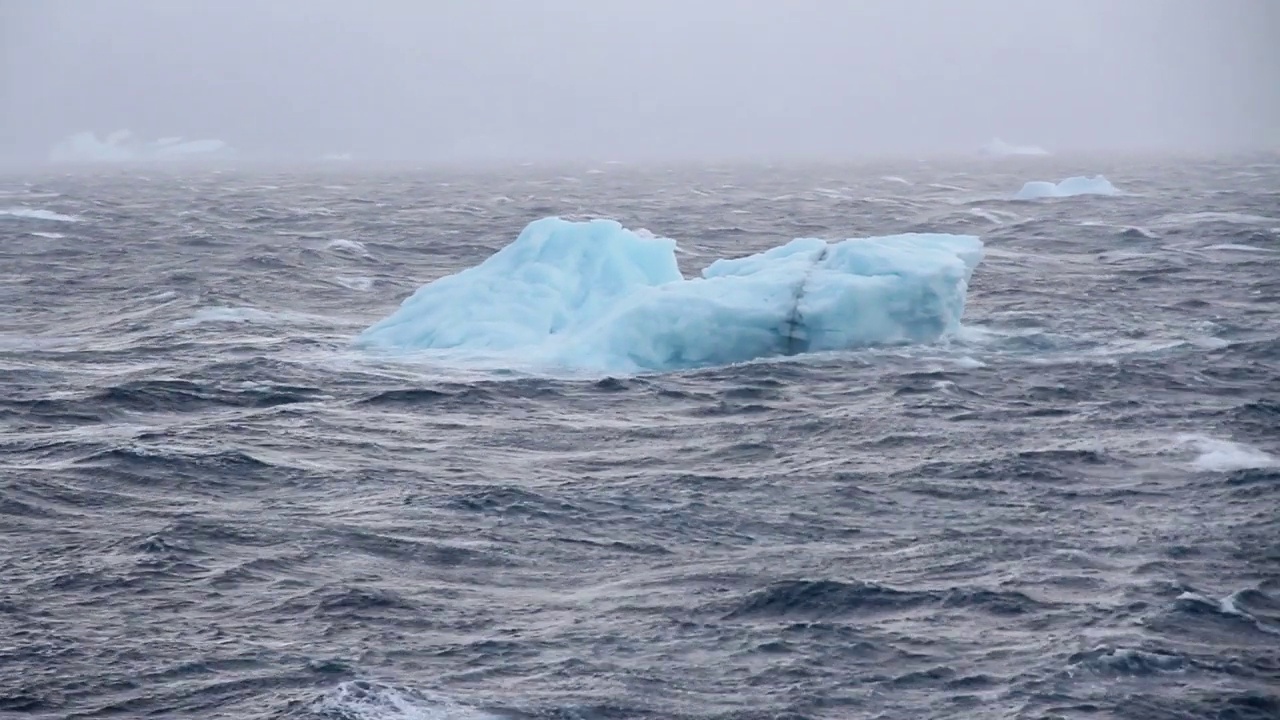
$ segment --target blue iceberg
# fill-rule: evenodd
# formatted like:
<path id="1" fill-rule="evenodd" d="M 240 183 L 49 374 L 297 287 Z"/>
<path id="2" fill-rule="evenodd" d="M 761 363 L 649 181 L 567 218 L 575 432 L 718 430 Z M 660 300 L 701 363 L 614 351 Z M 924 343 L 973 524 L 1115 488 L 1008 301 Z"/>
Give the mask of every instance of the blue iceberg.
<path id="1" fill-rule="evenodd" d="M 1058 183 L 1043 181 L 1028 181 L 1014 197 L 1021 200 L 1069 197 L 1083 195 L 1113 195 L 1118 193 L 1117 189 L 1102 174 L 1092 177 L 1075 176 L 1065 179 Z"/>
<path id="2" fill-rule="evenodd" d="M 970 276 L 983 257 L 983 242 L 972 235 L 908 234 L 831 242 L 806 237 L 749 257 L 716 260 L 695 279 L 684 279 L 676 263 L 676 241 L 626 229 L 611 219 L 574 222 L 549 217 L 529 224 L 514 241 L 476 266 L 425 284 L 388 317 L 365 330 L 355 342 L 365 349 L 420 352 L 443 363 L 506 368 L 551 367 L 618 374 L 667 371 L 728 364 L 756 359 L 881 345 L 933 342 L 959 329 Z"/>

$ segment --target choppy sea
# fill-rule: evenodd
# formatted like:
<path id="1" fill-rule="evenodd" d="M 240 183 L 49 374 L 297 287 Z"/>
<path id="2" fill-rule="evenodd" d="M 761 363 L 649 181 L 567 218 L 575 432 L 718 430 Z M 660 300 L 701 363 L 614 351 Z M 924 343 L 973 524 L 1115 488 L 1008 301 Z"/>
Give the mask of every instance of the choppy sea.
<path id="1" fill-rule="evenodd" d="M 992 159 L 852 165 L 631 166 L 618 164 L 460 171 L 335 167 L 291 170 L 138 167 L 0 176 L 0 716 L 43 718 L 615 719 L 996 718 L 1268 719 L 1280 717 L 1280 157 Z M 963 333 L 937 344 L 796 357 L 669 374 L 569 379 L 467 372 L 362 355 L 350 341 L 424 282 L 475 265 L 545 215 L 610 218 L 680 240 L 686 276 L 718 257 L 746 255 L 802 236 L 841 238 L 915 231 L 977 233 L 988 250 L 971 283 Z M 1122 195 L 1011 201 L 1023 182 L 1103 172 Z"/>

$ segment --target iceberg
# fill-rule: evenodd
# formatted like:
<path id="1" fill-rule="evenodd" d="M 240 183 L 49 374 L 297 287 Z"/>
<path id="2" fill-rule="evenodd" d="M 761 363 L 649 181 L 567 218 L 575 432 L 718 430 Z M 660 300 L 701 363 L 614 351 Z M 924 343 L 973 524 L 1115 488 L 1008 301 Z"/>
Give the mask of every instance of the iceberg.
<path id="1" fill-rule="evenodd" d="M 916 233 L 835 241 L 804 237 L 752 256 L 714 261 L 696 278 L 685 279 L 677 265 L 675 240 L 625 228 L 614 220 L 569 221 L 552 217 L 530 222 L 514 241 L 477 265 L 423 285 L 390 315 L 361 332 L 354 343 L 365 350 L 409 351 L 443 363 L 506 369 L 551 368 L 620 374 L 681 370 L 806 353 L 936 341 L 960 328 L 970 276 L 983 257 L 983 242 L 976 236 Z"/>
<path id="2" fill-rule="evenodd" d="M 63 163 L 141 162 L 196 157 L 216 157 L 231 154 L 232 148 L 223 141 L 210 139 L 187 141 L 180 137 L 167 137 L 149 142 L 137 141 L 129 130 L 120 130 L 110 134 L 104 139 L 99 139 L 96 133 L 89 131 L 74 134 L 55 145 L 49 153 L 50 162 Z"/>
<path id="3" fill-rule="evenodd" d="M 1046 150 L 1037 146 L 1021 146 L 1008 143 L 998 138 L 994 138 L 980 148 L 979 154 L 993 156 L 1042 156 L 1051 154 Z"/>
<path id="4" fill-rule="evenodd" d="M 50 151 L 49 159 L 53 162 L 126 162 L 134 159 L 136 152 L 126 145 L 127 136 L 123 136 L 119 133 L 113 133 L 104 141 L 99 139 L 94 132 L 82 132 L 70 136 L 59 143 Z"/>
<path id="5" fill-rule="evenodd" d="M 1075 176 L 1067 178 L 1056 184 L 1051 182 L 1043 181 L 1027 181 L 1013 198 L 1022 200 L 1069 197 L 1081 195 L 1116 195 L 1118 191 L 1102 174 L 1092 177 Z"/>

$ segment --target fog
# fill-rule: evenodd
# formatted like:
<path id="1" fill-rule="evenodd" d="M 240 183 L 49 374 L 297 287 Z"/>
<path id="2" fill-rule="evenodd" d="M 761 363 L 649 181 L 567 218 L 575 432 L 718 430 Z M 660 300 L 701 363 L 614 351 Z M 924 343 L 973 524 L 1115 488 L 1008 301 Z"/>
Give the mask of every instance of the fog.
<path id="1" fill-rule="evenodd" d="M 1075 0 L 1058 4 L 1020 0 L 374 0 L 366 4 L 348 0 L 0 0 L 0 157 L 42 160 L 56 141 L 76 131 L 129 129 L 144 139 L 174 135 L 225 140 L 249 158 L 315 158 L 327 152 L 399 160 L 580 158 L 605 160 L 822 157 L 971 152 L 993 137 L 1064 151 L 1191 148 L 1228 149 L 1280 144 L 1280 3 L 1273 0 Z"/>

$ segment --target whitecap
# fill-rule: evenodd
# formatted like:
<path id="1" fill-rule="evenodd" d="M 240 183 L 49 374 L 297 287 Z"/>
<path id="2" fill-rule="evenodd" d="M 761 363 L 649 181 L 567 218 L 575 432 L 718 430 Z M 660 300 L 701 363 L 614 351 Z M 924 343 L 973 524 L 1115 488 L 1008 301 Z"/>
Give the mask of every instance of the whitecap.
<path id="1" fill-rule="evenodd" d="M 1207 246 L 1203 249 L 1210 250 L 1246 252 L 1271 253 L 1278 252 L 1276 250 L 1241 244 L 1227 243 Z"/>
<path id="2" fill-rule="evenodd" d="M 1280 466 L 1280 460 L 1257 448 L 1242 443 L 1200 435 L 1186 434 L 1178 437 L 1179 442 L 1195 447 L 1199 452 L 1191 464 L 1198 469 L 1211 472 L 1230 472 L 1239 470 L 1267 468 Z"/>
<path id="3" fill-rule="evenodd" d="M 0 209 L 0 217 L 6 216 L 10 217 L 28 219 L 61 222 L 79 222 L 80 218 L 43 209 L 23 207 L 12 207 L 10 208 Z"/>
<path id="4" fill-rule="evenodd" d="M 343 682 L 313 704 L 313 710 L 322 717 L 339 717 L 348 720 L 497 720 L 493 716 L 439 695 L 396 688 L 378 683 L 362 681 Z"/>
<path id="5" fill-rule="evenodd" d="M 337 276 L 333 280 L 338 284 L 349 289 L 361 292 L 369 292 L 373 287 L 375 282 L 374 278 L 361 276 Z"/>
<path id="6" fill-rule="evenodd" d="M 986 220 L 994 224 L 1003 224 L 1002 219 L 992 213 L 981 208 L 973 208 L 968 211 L 970 215 Z"/>
<path id="7" fill-rule="evenodd" d="M 325 248 L 331 250 L 352 253 L 367 256 L 369 253 L 365 245 L 361 242 L 347 239 L 333 239 L 326 243 Z"/>
<path id="8" fill-rule="evenodd" d="M 293 312 L 272 312 L 251 307 L 216 306 L 201 308 L 189 319 L 178 321 L 174 324 L 179 327 L 190 327 L 203 324 L 220 323 L 250 324 L 258 325 L 307 324 L 330 324 L 330 319 L 324 317 Z"/>

